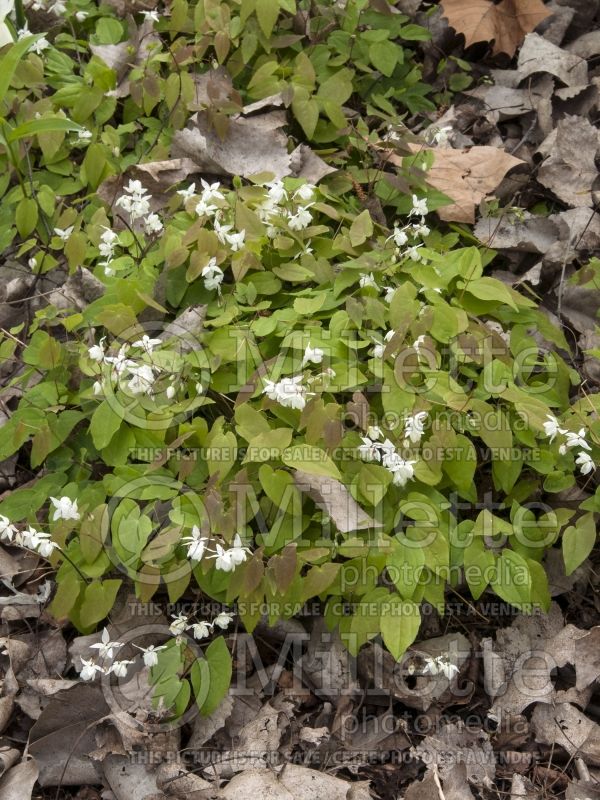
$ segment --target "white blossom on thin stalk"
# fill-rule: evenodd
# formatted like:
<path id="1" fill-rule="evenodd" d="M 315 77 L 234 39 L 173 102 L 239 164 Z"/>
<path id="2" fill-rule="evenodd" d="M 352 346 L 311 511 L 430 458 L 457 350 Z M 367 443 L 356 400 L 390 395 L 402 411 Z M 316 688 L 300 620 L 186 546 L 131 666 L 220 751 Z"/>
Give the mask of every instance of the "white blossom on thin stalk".
<path id="1" fill-rule="evenodd" d="M 547 414 L 547 421 L 543 423 L 543 427 L 546 435 L 550 440 L 551 444 L 555 438 L 558 434 L 564 435 L 567 431 L 561 428 L 559 423 L 555 416 Z"/>
<path id="2" fill-rule="evenodd" d="M 305 350 L 302 362 L 302 367 L 309 363 L 320 364 L 323 362 L 324 351 L 318 347 L 312 348 L 309 342 Z"/>
<path id="3" fill-rule="evenodd" d="M 116 641 L 111 641 L 109 631 L 104 627 L 101 637 L 101 642 L 90 645 L 90 649 L 97 649 L 99 658 L 105 659 L 109 659 L 113 657 L 113 651 L 118 650 L 123 646 L 123 643 Z"/>
<path id="4" fill-rule="evenodd" d="M 590 455 L 584 451 L 578 452 L 578 454 L 574 462 L 579 466 L 581 475 L 588 475 L 596 469 L 596 465 Z"/>
<path id="5" fill-rule="evenodd" d="M 134 644 L 133 646 L 142 652 L 143 661 L 145 666 L 150 667 L 156 666 L 158 663 L 158 653 L 163 650 L 167 649 L 167 645 L 158 645 L 160 646 L 151 645 L 145 648 Z"/>
<path id="6" fill-rule="evenodd" d="M 80 516 L 77 505 L 77 500 L 71 501 L 69 497 L 64 496 L 58 499 L 50 496 L 50 501 L 54 507 L 53 522 L 59 519 L 70 520 L 79 520 Z"/>
<path id="7" fill-rule="evenodd" d="M 204 279 L 204 285 L 206 289 L 210 291 L 215 290 L 219 291 L 224 279 L 224 274 L 222 269 L 217 264 L 216 260 L 213 256 L 202 270 L 201 275 Z"/>
<path id="8" fill-rule="evenodd" d="M 188 626 L 188 630 L 192 630 L 192 634 L 195 639 L 200 640 L 209 636 L 212 630 L 212 626 L 205 621 L 200 621 Z"/>
<path id="9" fill-rule="evenodd" d="M 188 626 L 189 621 L 187 616 L 182 613 L 177 614 L 179 615 L 174 616 L 172 621 L 169 627 L 170 632 L 174 635 L 180 635 L 184 633 Z"/>
<path id="10" fill-rule="evenodd" d="M 419 412 L 406 419 L 405 423 L 404 438 L 414 444 L 418 444 L 424 434 L 424 424 L 427 417 L 427 412 Z"/>
<path id="11" fill-rule="evenodd" d="M 83 659 L 80 655 L 80 659 L 82 666 L 80 673 L 80 678 L 84 681 L 89 681 L 93 680 L 98 673 L 104 674 L 104 671 L 102 667 L 96 664 L 90 659 Z"/>
<path id="12" fill-rule="evenodd" d="M 308 393 L 306 387 L 302 385 L 303 375 L 298 376 L 284 378 L 277 382 L 269 380 L 265 381 L 263 392 L 270 399 L 285 407 L 301 410 L 306 406 Z"/>
<path id="13" fill-rule="evenodd" d="M 359 283 L 360 288 L 366 288 L 371 287 L 369 288 L 380 289 L 372 272 L 369 274 L 364 274 L 360 276 Z"/>
<path id="14" fill-rule="evenodd" d="M 182 538 L 182 543 L 188 545 L 187 557 L 194 561 L 200 561 L 205 553 L 208 540 L 206 537 L 202 537 L 199 527 L 195 525 L 192 528 L 191 535 Z"/>

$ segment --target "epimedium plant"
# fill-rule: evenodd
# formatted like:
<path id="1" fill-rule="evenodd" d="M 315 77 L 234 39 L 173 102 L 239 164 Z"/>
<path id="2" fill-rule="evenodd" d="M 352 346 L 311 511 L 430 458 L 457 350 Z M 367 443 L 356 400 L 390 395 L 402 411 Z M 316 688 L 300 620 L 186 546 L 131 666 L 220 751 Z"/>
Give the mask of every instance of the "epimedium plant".
<path id="1" fill-rule="evenodd" d="M 38 310 L 31 324 L 8 330 L 0 345 L 2 360 L 22 363 L 9 385 L 21 398 L 1 430 L 0 459 L 20 451 L 38 477 L 0 502 L 0 538 L 36 551 L 56 569 L 57 588 L 49 610 L 87 634 L 108 617 L 121 587 L 131 587 L 142 602 L 166 592 L 172 603 L 194 590 L 236 611 L 246 630 L 295 615 L 310 599 L 321 602 L 326 620 L 353 652 L 378 635 L 397 660 L 418 635 L 422 602 L 443 608 L 445 592 L 467 586 L 475 600 L 488 590 L 521 609 L 548 608 L 550 596 L 543 561 L 547 548 L 560 545 L 569 574 L 587 557 L 595 541 L 596 495 L 576 510 L 561 502 L 561 494 L 594 473 L 600 442 L 596 400 L 578 391 L 578 376 L 569 363 L 567 342 L 532 300 L 484 273 L 494 252 L 465 245 L 465 236 L 432 228 L 428 213 L 441 197 L 426 191 L 391 195 L 382 173 L 375 188 L 390 218 L 385 226 L 336 175 L 315 186 L 298 179 L 259 175 L 227 185 L 202 179 L 174 189 L 168 206 L 153 212 L 153 199 L 141 180 L 126 180 L 111 212 L 98 198 L 79 199 L 111 172 L 124 171 L 149 146 L 155 156 L 186 115 L 172 115 L 187 84 L 182 71 L 179 96 L 162 73 L 161 39 L 129 81 L 138 82 L 116 120 L 115 72 L 95 56 L 76 65 L 65 53 L 84 47 L 72 34 L 61 33 L 39 54 L 18 43 L 3 57 L 15 60 L 13 105 L 29 74 L 34 98 L 11 109 L 17 125 L 67 109 L 84 130 L 28 129 L 38 144 L 14 153 L 3 206 L 5 245 L 21 236 L 17 255 L 42 274 L 63 265 L 85 268 L 95 281 L 97 299 L 79 308 L 49 305 Z M 393 117 L 402 101 L 395 93 L 413 67 L 397 40 L 419 37 L 406 20 L 356 2 L 343 23 L 327 6 L 307 22 L 315 34 L 327 30 L 331 47 L 318 40 L 308 58 L 295 29 L 297 9 L 288 3 L 174 3 L 169 17 L 147 18 L 169 42 L 169 54 L 183 71 L 198 53 L 215 53 L 241 87 L 261 84 L 262 96 L 292 88 L 290 109 L 311 140 L 344 145 L 348 132 L 343 104 L 353 95 L 364 97 L 375 70 L 381 98 L 367 100 Z M 212 712 L 229 686 L 232 661 L 223 635 L 234 618 L 225 610 L 210 620 L 178 615 L 171 620 L 172 640 L 142 650 L 163 706 L 179 717 L 193 698 L 204 714 Z M 121 644 L 106 636 L 82 664 L 83 679 L 109 673 L 123 678 L 132 663 L 115 659 Z M 80 2 L 71 16 L 78 25 L 92 26 L 101 44 L 118 44 L 125 35 L 123 24 Z M 406 180 L 422 167 L 418 184 L 425 186 L 427 156 L 408 158 Z M 356 137 L 391 147 L 359 120 Z M 64 166 L 72 153 L 83 153 L 80 174 Z M 200 656 L 188 644 L 212 640 Z M 197 41 L 188 55 L 182 49 L 189 36 Z M 22 209 L 31 198 L 39 215 Z M 13 178 L 27 170 L 29 185 Z"/>

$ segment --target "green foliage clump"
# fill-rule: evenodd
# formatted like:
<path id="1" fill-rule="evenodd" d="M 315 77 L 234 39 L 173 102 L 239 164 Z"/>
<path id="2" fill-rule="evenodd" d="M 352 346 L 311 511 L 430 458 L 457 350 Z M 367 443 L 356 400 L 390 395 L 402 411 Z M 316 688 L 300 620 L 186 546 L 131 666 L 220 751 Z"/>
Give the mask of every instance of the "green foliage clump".
<path id="1" fill-rule="evenodd" d="M 294 616 L 309 601 L 319 601 L 329 628 L 336 628 L 352 653 L 378 635 L 398 660 L 417 635 L 424 601 L 443 611 L 445 592 L 466 584 L 475 600 L 488 589 L 518 608 L 549 607 L 550 596 L 543 560 L 547 549 L 561 542 L 568 573 L 587 557 L 595 540 L 596 496 L 577 513 L 558 498 L 594 469 L 600 438 L 596 399 L 575 393 L 579 378 L 567 361 L 568 344 L 532 300 L 484 272 L 495 254 L 469 244 L 466 231 L 431 229 L 425 215 L 445 199 L 426 188 L 427 156 L 407 157 L 399 175 L 409 192 L 398 192 L 399 174 L 380 169 L 386 146 L 377 130 L 403 113 L 431 108 L 406 41 L 425 39 L 424 30 L 365 2 L 350 2 L 345 16 L 327 3 L 315 15 L 289 1 L 175 2 L 155 26 L 162 38 L 129 73 L 130 92 L 120 101 L 116 71 L 65 30 L 39 55 L 17 45 L 3 56 L 17 65 L 5 102 L 18 150 L 6 146 L 0 239 L 40 275 L 65 270 L 74 278 L 83 266 L 96 294 L 92 302 L 42 306 L 31 323 L 10 329 L 0 343 L 2 361 L 23 362 L 9 384 L 21 398 L 1 433 L 0 460 L 17 452 L 39 478 L 0 502 L 2 536 L 41 552 L 57 570 L 51 613 L 88 633 L 106 618 L 124 581 L 144 603 L 165 593 L 173 604 L 195 586 L 205 597 L 236 608 L 246 630 Z M 225 63 L 244 101 L 281 92 L 307 140 L 333 146 L 341 171 L 315 187 L 299 179 L 260 174 L 227 186 L 203 180 L 176 188 L 160 211 L 141 180 L 127 180 L 111 211 L 93 192 L 109 175 L 123 173 L 143 155 L 165 158 L 173 131 L 184 126 L 193 107 L 193 72 L 199 56 Z M 211 713 L 228 686 L 232 665 L 223 637 L 214 638 L 202 659 L 191 659 L 181 637 L 189 628 L 201 640 L 229 621 L 193 622 L 180 615 L 170 627 L 174 636 L 151 666 L 159 698 L 179 716 L 194 695 L 203 713 Z M 118 45 L 128 36 L 123 23 L 89 4 L 77 3 L 94 46 Z M 217 131 L 234 109 L 236 103 L 211 109 Z M 90 130 L 68 134 L 71 121 Z"/>

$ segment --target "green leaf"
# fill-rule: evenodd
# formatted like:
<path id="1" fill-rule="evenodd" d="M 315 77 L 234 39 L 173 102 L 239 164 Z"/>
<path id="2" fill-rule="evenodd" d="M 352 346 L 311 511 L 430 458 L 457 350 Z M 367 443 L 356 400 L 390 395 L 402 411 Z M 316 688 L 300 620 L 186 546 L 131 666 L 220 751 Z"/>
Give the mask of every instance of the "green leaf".
<path id="1" fill-rule="evenodd" d="M 350 228 L 349 233 L 350 241 L 353 247 L 363 244 L 373 232 L 373 223 L 369 211 L 365 208 L 354 220 Z"/>
<path id="2" fill-rule="evenodd" d="M 311 97 L 306 97 L 296 89 L 296 91 L 291 106 L 293 114 L 301 126 L 307 138 L 311 139 L 315 132 L 319 117 L 319 106 L 316 100 Z"/>
<path id="3" fill-rule="evenodd" d="M 279 14 L 279 0 L 256 0 L 256 5 L 255 12 L 260 26 L 264 34 L 267 38 L 270 37 Z"/>
<path id="4" fill-rule="evenodd" d="M 388 40 L 380 42 L 372 43 L 369 48 L 369 57 L 373 66 L 381 72 L 384 76 L 390 77 L 394 71 L 402 52 L 401 47 Z"/>
<path id="5" fill-rule="evenodd" d="M 209 645 L 206 651 L 205 658 L 196 660 L 192 666 L 190 676 L 196 702 L 202 715 L 208 716 L 217 708 L 227 693 L 230 685 L 232 673 L 232 659 L 224 639 L 221 635 Z"/>
<path id="6" fill-rule="evenodd" d="M 331 477 L 340 480 L 342 477 L 337 467 L 323 449 L 306 444 L 291 446 L 285 450 L 282 455 L 282 460 L 286 465 L 295 469 L 300 469 L 310 474 Z"/>
<path id="7" fill-rule="evenodd" d="M 384 600 L 381 605 L 380 629 L 385 645 L 396 660 L 399 661 L 407 649 L 415 640 L 419 630 L 421 619 L 419 606 L 415 603 L 404 600 L 400 597 L 392 597 L 388 600 Z"/>
<path id="8" fill-rule="evenodd" d="M 562 539 L 562 550 L 565 566 L 566 576 L 570 575 L 582 564 L 592 551 L 596 541 L 596 530 L 594 514 L 590 512 L 579 517 L 574 526 L 569 526 L 564 533 Z"/>
<path id="9" fill-rule="evenodd" d="M 11 130 L 7 137 L 8 142 L 14 142 L 24 138 L 42 133 L 61 131 L 82 131 L 86 129 L 76 123 L 62 117 L 49 117 L 51 118 L 34 119 L 22 124 Z"/>
<path id="10" fill-rule="evenodd" d="M 20 61 L 26 54 L 34 43 L 41 38 L 43 34 L 36 34 L 38 35 L 24 37 L 11 46 L 6 55 L 0 59 L 0 103 L 4 100 L 17 67 Z"/>
<path id="11" fill-rule="evenodd" d="M 122 422 L 122 418 L 107 401 L 103 401 L 96 409 L 91 417 L 90 426 L 90 431 L 95 447 L 99 450 L 108 445 L 111 440 L 118 430 Z"/>
<path id="12" fill-rule="evenodd" d="M 36 201 L 32 198 L 23 198 L 17 206 L 15 214 L 15 221 L 17 229 L 21 237 L 25 238 L 32 233 L 36 226 L 38 221 L 38 207 Z"/>
<path id="13" fill-rule="evenodd" d="M 113 607 L 119 589 L 122 583 L 121 579 L 110 579 L 103 581 L 95 581 L 87 585 L 84 594 L 79 614 L 81 620 L 87 627 L 95 624 L 106 618 Z"/>

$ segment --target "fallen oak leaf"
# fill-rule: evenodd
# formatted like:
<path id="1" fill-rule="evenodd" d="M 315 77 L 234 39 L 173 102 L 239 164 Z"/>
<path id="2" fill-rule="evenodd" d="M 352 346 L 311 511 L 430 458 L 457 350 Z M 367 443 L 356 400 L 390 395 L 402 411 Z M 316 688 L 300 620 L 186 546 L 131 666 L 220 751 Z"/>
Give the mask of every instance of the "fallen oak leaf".
<path id="1" fill-rule="evenodd" d="M 497 148 L 488 146 L 475 146 L 469 149 L 436 148 L 428 150 L 433 154 L 434 162 L 426 175 L 427 183 L 440 191 L 454 201 L 451 205 L 445 206 L 437 210 L 440 219 L 447 221 L 475 223 L 475 209 L 483 199 L 497 187 L 510 170 L 525 163 L 521 160 Z M 402 157 L 392 155 L 389 160 L 397 165 L 402 164 Z M 410 145 L 412 152 L 423 152 L 423 148 L 416 145 Z"/>
<path id="2" fill-rule="evenodd" d="M 496 5 L 490 0 L 443 0 L 442 4 L 443 14 L 448 20 L 450 26 L 465 36 L 466 47 L 478 42 L 494 41 L 492 54 L 504 53 L 513 56 L 526 35 L 551 14 L 540 0 L 504 0 Z"/>
<path id="3" fill-rule="evenodd" d="M 329 477 L 312 475 L 300 469 L 295 469 L 294 479 L 299 489 L 309 495 L 320 509 L 329 515 L 340 532 L 345 533 L 365 528 L 380 527 L 380 523 L 371 518 L 358 504 L 340 481 Z"/>

